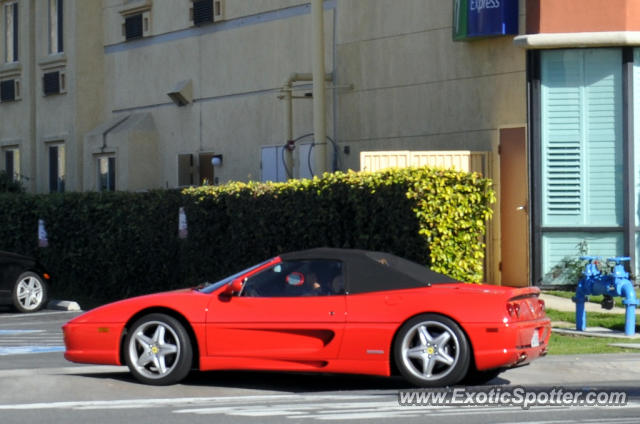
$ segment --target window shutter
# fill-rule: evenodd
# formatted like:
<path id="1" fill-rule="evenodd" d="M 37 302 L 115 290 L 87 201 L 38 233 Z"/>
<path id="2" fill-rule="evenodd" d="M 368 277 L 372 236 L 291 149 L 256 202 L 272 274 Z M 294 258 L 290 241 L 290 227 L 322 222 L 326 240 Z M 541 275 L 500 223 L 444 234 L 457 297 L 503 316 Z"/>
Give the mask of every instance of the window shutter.
<path id="1" fill-rule="evenodd" d="M 15 101 L 15 80 L 6 80 L 0 82 L 0 102 Z"/>
<path id="2" fill-rule="evenodd" d="M 582 79 L 580 67 L 575 52 L 544 52 L 542 75 L 543 84 L 542 93 L 543 162 L 543 215 L 545 219 L 544 225 L 568 225 L 572 222 L 577 226 L 582 220 L 582 181 L 581 114 L 582 102 L 578 83 Z"/>
<path id="3" fill-rule="evenodd" d="M 586 225 L 607 226 L 623 225 L 623 192 L 622 175 L 623 171 L 622 148 L 622 55 L 620 49 L 596 49 L 583 52 L 585 75 L 584 91 L 585 113 L 585 148 L 587 177 L 586 194 Z"/>
<path id="4" fill-rule="evenodd" d="M 609 226 L 622 225 L 622 183 L 618 176 L 622 171 L 621 151 L 622 141 L 620 114 L 615 112 L 621 110 L 621 58 L 619 49 L 592 49 L 588 50 L 553 51 L 542 52 L 542 132 L 543 226 Z"/>

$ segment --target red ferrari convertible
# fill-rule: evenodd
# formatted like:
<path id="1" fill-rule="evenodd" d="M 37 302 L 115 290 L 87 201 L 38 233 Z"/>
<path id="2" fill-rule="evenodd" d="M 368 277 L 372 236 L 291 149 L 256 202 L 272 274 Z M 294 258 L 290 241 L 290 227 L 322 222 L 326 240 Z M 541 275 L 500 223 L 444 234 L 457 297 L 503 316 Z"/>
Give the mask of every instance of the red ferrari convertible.
<path id="1" fill-rule="evenodd" d="M 64 325 L 65 359 L 81 363 L 127 365 L 135 378 L 144 383 L 162 385 L 179 382 L 193 369 L 205 370 L 240 369 L 366 374 L 388 376 L 399 373 L 411 383 L 423 387 L 451 385 L 463 381 L 487 381 L 506 368 L 525 364 L 546 354 L 550 333 L 550 324 L 537 288 L 514 288 L 460 283 L 408 260 L 386 253 L 357 250 L 319 248 L 280 255 L 222 280 L 202 287 L 143 296 L 112 303 L 87 312 Z"/>

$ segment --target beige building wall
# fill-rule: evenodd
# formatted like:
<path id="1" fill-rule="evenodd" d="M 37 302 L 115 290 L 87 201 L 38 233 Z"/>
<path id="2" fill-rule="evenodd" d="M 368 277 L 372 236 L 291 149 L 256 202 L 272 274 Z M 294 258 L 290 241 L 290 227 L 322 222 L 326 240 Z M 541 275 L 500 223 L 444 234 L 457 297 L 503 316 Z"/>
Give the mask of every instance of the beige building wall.
<path id="1" fill-rule="evenodd" d="M 100 0 L 65 0 L 63 8 L 63 52 L 52 52 L 50 48 L 49 0 L 24 0 L 17 2 L 19 9 L 19 62 L 0 65 L 0 79 L 15 78 L 20 80 L 20 98 L 13 102 L 0 103 L 0 147 L 17 146 L 20 150 L 20 172 L 23 176 L 22 181 L 28 190 L 38 192 L 49 192 L 49 147 L 53 145 L 64 145 L 63 173 L 65 181 L 65 190 L 81 190 L 83 166 L 82 150 L 84 134 L 99 123 L 104 117 L 104 71 L 102 31 L 102 5 Z M 50 72 L 60 72 L 60 94 L 44 95 L 43 75 Z M 4 1 L 0 7 L 12 2 Z M 3 51 L 0 56 L 4 61 L 5 55 Z M 3 33 L 1 45 L 5 45 Z M 4 6 L 0 14 L 4 17 Z"/>
<path id="2" fill-rule="evenodd" d="M 355 152 L 363 150 L 453 150 L 494 151 L 498 132 L 499 127 L 526 123 L 526 63 L 524 51 L 514 46 L 512 36 L 464 42 L 452 42 L 452 3 L 438 0 L 405 0 L 399 8 L 395 2 L 380 0 L 351 0 L 340 3 L 337 53 L 338 83 L 354 83 L 354 90 L 340 94 L 339 106 L 338 137 L 341 143 L 350 145 Z M 345 166 L 358 168 L 358 154 L 345 158 Z"/>
<path id="3" fill-rule="evenodd" d="M 285 144 L 284 105 L 278 98 L 281 86 L 291 72 L 311 72 L 312 59 L 310 7 L 308 2 L 291 0 L 223 1 L 223 14 L 215 23 L 195 28 L 190 18 L 191 0 L 104 0 L 105 86 L 107 116 L 151 112 L 158 132 L 157 139 L 161 160 L 157 167 L 160 186 L 178 186 L 178 154 L 212 153 L 224 155 L 223 165 L 214 171 L 219 182 L 261 178 L 260 147 Z M 526 124 L 526 96 L 525 53 L 508 37 L 462 42 L 452 42 L 452 3 L 439 0 L 405 0 L 401 3 L 385 0 L 338 0 L 325 2 L 325 69 L 336 77 L 327 92 L 327 134 L 336 140 L 339 169 L 358 169 L 360 150 L 467 150 L 497 152 L 498 128 Z M 143 10 L 150 24 L 144 39 L 126 42 L 121 28 L 127 12 Z M 313 131 L 311 99 L 296 99 L 293 106 L 294 138 Z M 179 108 L 166 95 L 179 83 L 186 80 L 192 83 L 193 102 Z M 311 92 L 310 84 L 297 83 L 307 89 L 295 93 Z"/>
<path id="4" fill-rule="evenodd" d="M 110 152 L 108 144 L 94 142 L 94 132 L 115 118 L 148 113 L 155 129 L 146 143 L 157 163 L 144 165 L 157 177 L 150 187 L 178 187 L 178 157 L 182 154 L 193 154 L 196 182 L 199 153 L 223 154 L 223 165 L 214 169 L 217 181 L 261 179 L 261 147 L 285 144 L 285 102 L 279 98 L 289 74 L 312 72 L 311 7 L 307 1 L 284 0 L 220 1 L 221 12 L 212 23 L 195 27 L 191 18 L 192 0 L 65 0 L 65 52 L 51 55 L 48 51 L 48 0 L 24 0 L 20 2 L 22 19 L 30 24 L 21 26 L 21 63 L 0 65 L 0 78 L 16 75 L 21 79 L 22 100 L 1 105 L 0 147 L 20 145 L 21 170 L 33 191 L 48 192 L 48 145 L 65 142 L 67 190 L 94 190 L 97 186 L 97 156 Z M 452 3 L 439 0 L 325 0 L 325 67 L 334 77 L 327 90 L 327 134 L 337 142 L 338 169 L 358 169 L 360 150 L 471 150 L 497 153 L 498 129 L 526 124 L 526 98 L 525 53 L 508 37 L 462 42 L 452 42 Z M 311 82 L 295 82 L 293 106 L 293 138 L 313 132 Z M 42 74 L 57 69 L 65 73 L 66 93 L 46 97 L 42 95 Z M 127 42 L 123 32 L 124 18 L 139 12 L 145 17 L 144 38 Z M 191 89 L 189 104 L 176 106 L 167 94 L 185 80 Z M 116 188 L 126 190 L 143 187 L 140 181 L 121 181 Z M 521 3 L 521 25 L 524 29 L 524 7 Z M 300 163 L 306 155 L 293 155 Z"/>
<path id="5" fill-rule="evenodd" d="M 4 152 L 8 149 L 17 149 L 19 153 L 19 170 L 24 184 L 29 190 L 34 190 L 36 177 L 35 168 L 35 145 L 33 141 L 35 136 L 35 106 L 32 100 L 35 95 L 35 78 L 36 66 L 32 59 L 35 55 L 34 48 L 34 25 L 28 24 L 19 25 L 18 44 L 19 60 L 15 62 L 7 62 L 6 58 L 5 21 L 5 6 L 14 2 L 6 1 L 0 1 L 0 20 L 2 31 L 0 35 L 0 81 L 13 80 L 17 82 L 19 89 L 18 95 L 15 101 L 5 102 L 0 103 L 0 161 L 0 170 L 5 170 Z M 19 19 L 20 23 L 32 21 L 30 17 L 34 16 L 34 1 L 24 2 L 19 3 Z"/>
<path id="6" fill-rule="evenodd" d="M 285 144 L 284 103 L 279 98 L 282 86 L 290 74 L 311 72 L 311 23 L 308 3 L 301 1 L 287 1 L 224 2 L 224 17 L 214 24 L 194 27 L 188 16 L 192 0 L 158 0 L 151 2 L 131 2 L 108 0 L 104 2 L 105 42 L 105 75 L 106 109 L 111 116 L 129 115 L 144 112 L 152 115 L 157 131 L 157 148 L 160 160 L 156 168 L 159 187 L 174 187 L 178 185 L 178 155 L 193 154 L 197 171 L 199 153 L 223 154 L 223 165 L 214 169 L 217 181 L 261 179 L 260 146 L 281 145 Z M 127 8 L 140 4 L 146 7 L 151 24 L 149 36 L 137 41 L 125 41 L 121 30 Z M 312 131 L 312 101 L 308 99 L 294 99 L 293 127 L 295 137 Z M 182 81 L 191 81 L 193 100 L 185 106 L 176 106 L 167 95 Z M 326 62 L 329 72 L 333 67 L 333 10 L 327 10 L 325 20 Z M 310 82 L 306 82 L 307 92 L 311 91 Z"/>

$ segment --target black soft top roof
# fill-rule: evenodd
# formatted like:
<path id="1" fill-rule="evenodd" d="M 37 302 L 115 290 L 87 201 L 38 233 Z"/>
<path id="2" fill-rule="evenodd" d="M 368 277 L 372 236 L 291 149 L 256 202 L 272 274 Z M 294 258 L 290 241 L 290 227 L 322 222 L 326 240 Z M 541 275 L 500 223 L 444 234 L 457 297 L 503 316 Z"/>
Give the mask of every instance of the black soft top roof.
<path id="1" fill-rule="evenodd" d="M 433 271 L 422 265 L 389 253 L 352 249 L 324 248 L 316 248 L 307 250 L 292 252 L 280 255 L 283 260 L 287 261 L 320 259 L 339 260 L 343 262 L 345 269 L 345 285 L 348 293 L 362 293 L 376 291 L 424 287 L 430 284 L 451 283 L 461 282 L 450 277 Z"/>

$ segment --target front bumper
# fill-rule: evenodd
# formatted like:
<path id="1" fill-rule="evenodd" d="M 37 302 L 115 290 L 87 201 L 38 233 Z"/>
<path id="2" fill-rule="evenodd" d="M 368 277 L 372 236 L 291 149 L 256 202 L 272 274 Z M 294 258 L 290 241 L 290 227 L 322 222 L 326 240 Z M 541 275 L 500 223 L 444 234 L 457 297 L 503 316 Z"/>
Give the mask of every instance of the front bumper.
<path id="1" fill-rule="evenodd" d="M 64 341 L 66 349 L 64 354 L 64 358 L 72 362 L 83 363 L 113 365 L 121 365 L 119 348 L 123 332 L 124 324 L 93 324 L 79 323 L 81 324 L 67 324 L 63 326 Z"/>

